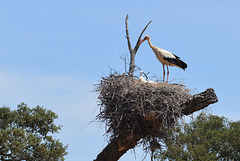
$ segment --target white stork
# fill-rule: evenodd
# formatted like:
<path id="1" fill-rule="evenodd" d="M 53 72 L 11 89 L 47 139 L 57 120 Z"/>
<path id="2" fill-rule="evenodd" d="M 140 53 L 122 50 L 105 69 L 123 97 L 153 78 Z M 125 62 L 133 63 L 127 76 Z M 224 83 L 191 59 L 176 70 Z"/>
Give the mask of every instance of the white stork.
<path id="1" fill-rule="evenodd" d="M 139 80 L 142 82 L 147 82 L 145 78 L 142 76 L 143 72 L 141 69 L 140 74 Z"/>
<path id="2" fill-rule="evenodd" d="M 138 46 L 143 42 L 146 40 L 148 41 L 150 47 L 151 47 L 155 54 L 158 60 L 162 63 L 163 67 L 163 82 L 164 84 L 165 72 L 165 64 L 167 67 L 167 82 L 165 83 L 168 83 L 169 71 L 168 66 L 175 66 L 180 68 L 184 70 L 187 68 L 187 64 L 181 60 L 179 59 L 181 58 L 168 51 L 157 47 L 153 45 L 152 46 L 151 40 L 149 35 L 146 35 L 143 40 L 142 39 L 138 45 Z"/>

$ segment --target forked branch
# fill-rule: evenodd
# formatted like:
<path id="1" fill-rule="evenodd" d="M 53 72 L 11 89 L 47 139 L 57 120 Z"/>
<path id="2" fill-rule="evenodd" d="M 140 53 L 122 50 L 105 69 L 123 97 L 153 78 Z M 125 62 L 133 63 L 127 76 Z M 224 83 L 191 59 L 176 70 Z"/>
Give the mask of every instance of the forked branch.
<path id="1" fill-rule="evenodd" d="M 136 53 L 139 47 L 138 44 L 140 43 L 141 39 L 142 36 L 144 32 L 147 28 L 148 26 L 152 21 L 150 21 L 145 27 L 141 33 L 136 44 L 135 48 L 134 49 L 135 53 Z"/>
<path id="2" fill-rule="evenodd" d="M 147 28 L 148 26 L 152 21 L 149 22 L 145 27 L 141 33 L 139 37 L 135 47 L 133 48 L 135 49 L 132 49 L 130 39 L 128 27 L 128 19 L 129 15 L 127 14 L 125 21 L 126 29 L 126 35 L 128 46 L 130 53 L 130 62 L 129 71 L 129 75 L 133 77 L 133 75 L 135 67 L 135 56 L 139 47 L 138 45 L 141 40 L 141 38 L 144 32 Z"/>

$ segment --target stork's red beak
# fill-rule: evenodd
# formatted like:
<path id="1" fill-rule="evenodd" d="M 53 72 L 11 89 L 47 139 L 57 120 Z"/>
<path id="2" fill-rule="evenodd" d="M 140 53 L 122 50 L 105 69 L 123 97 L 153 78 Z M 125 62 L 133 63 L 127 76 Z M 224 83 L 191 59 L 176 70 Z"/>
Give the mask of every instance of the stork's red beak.
<path id="1" fill-rule="evenodd" d="M 147 39 L 144 39 L 140 41 L 137 46 L 141 46 L 139 45 Z"/>

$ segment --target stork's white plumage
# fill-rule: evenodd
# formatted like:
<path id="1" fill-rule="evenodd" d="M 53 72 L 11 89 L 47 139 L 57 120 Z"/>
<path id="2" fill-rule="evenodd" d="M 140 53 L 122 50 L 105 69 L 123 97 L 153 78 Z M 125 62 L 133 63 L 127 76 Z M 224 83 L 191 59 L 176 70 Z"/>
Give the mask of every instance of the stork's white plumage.
<path id="1" fill-rule="evenodd" d="M 138 46 L 143 42 L 146 40 L 148 41 L 150 47 L 151 47 L 155 54 L 158 60 L 162 63 L 163 67 L 163 82 L 164 84 L 165 72 L 165 64 L 167 67 L 167 82 L 168 84 L 169 71 L 168 66 L 175 66 L 180 68 L 184 70 L 187 68 L 187 64 L 181 60 L 179 59 L 181 58 L 168 51 L 157 47 L 153 45 L 152 46 L 151 40 L 149 35 L 146 35 L 143 40 L 142 39 L 138 45 Z"/>
<path id="2" fill-rule="evenodd" d="M 141 69 L 140 73 L 140 77 L 139 78 L 141 82 L 147 82 L 145 78 L 142 76 L 143 72 Z"/>

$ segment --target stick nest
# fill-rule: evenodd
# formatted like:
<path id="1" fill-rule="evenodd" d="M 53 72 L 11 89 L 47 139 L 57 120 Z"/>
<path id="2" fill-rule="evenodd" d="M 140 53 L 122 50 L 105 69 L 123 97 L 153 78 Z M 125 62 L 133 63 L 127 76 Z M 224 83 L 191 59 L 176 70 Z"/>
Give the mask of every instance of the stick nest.
<path id="1" fill-rule="evenodd" d="M 110 134 L 111 138 L 122 136 L 125 136 L 131 134 L 139 136 L 145 141 L 149 142 L 155 138 L 161 138 L 163 134 L 164 129 L 174 125 L 177 123 L 177 119 L 182 116 L 182 110 L 180 105 L 189 100 L 192 96 L 187 88 L 186 90 L 183 85 L 177 85 L 161 83 L 157 82 L 151 83 L 147 82 L 143 82 L 139 79 L 130 77 L 126 75 L 119 75 L 115 73 L 110 75 L 106 77 L 102 77 L 102 79 L 100 83 L 96 85 L 96 92 L 99 93 L 98 99 L 100 100 L 100 112 L 97 117 L 97 119 L 105 123 L 107 131 L 106 133 Z"/>

